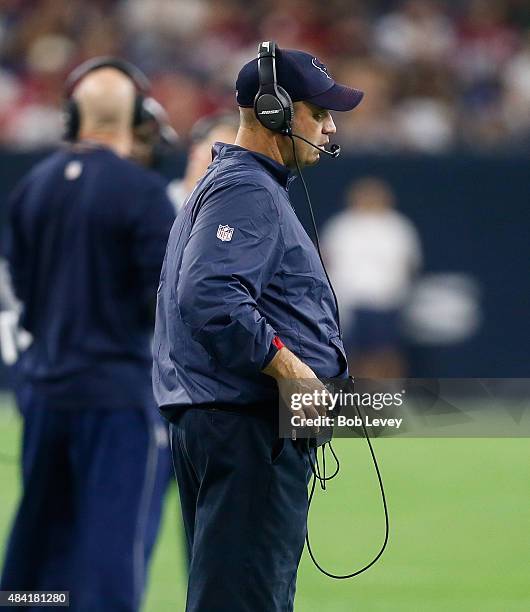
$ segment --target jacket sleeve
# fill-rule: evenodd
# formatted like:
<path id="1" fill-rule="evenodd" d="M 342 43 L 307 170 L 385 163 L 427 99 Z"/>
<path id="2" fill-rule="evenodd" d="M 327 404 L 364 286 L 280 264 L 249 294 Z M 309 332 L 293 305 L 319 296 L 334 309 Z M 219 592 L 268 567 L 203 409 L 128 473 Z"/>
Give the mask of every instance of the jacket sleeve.
<path id="1" fill-rule="evenodd" d="M 202 345 L 211 356 L 225 368 L 251 373 L 259 372 L 265 367 L 277 351 L 273 343 L 276 332 L 258 310 L 258 302 L 262 292 L 277 271 L 283 252 L 278 212 L 269 192 L 258 186 L 240 184 L 223 189 L 205 200 L 196 220 L 184 251 L 177 288 L 177 301 L 182 321 L 191 328 L 192 337 Z"/>

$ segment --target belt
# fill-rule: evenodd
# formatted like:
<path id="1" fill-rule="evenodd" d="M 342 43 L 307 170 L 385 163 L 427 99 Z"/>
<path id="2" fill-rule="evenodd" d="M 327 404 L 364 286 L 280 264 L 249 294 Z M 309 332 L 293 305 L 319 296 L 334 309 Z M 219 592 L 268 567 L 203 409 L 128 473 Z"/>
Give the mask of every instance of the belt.
<path id="1" fill-rule="evenodd" d="M 160 414 L 170 422 L 176 422 L 185 411 L 198 409 L 201 410 L 226 412 L 239 414 L 243 416 L 252 416 L 264 419 L 273 423 L 278 421 L 278 411 L 279 407 L 273 402 L 261 402 L 249 404 L 236 404 L 228 403 L 212 402 L 210 403 L 186 404 L 176 404 L 166 405 L 159 408 Z"/>

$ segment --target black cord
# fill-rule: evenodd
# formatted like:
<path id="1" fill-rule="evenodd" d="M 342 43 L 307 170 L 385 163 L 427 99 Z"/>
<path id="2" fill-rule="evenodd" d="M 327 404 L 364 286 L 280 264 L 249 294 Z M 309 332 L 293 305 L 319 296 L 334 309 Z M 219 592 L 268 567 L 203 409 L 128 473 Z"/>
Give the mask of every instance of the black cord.
<path id="1" fill-rule="evenodd" d="M 377 476 L 380 488 L 385 518 L 385 534 L 384 541 L 379 551 L 372 561 L 360 569 L 349 574 L 342 575 L 334 574 L 325 570 L 317 561 L 310 544 L 309 535 L 309 527 L 306 533 L 306 543 L 309 555 L 313 563 L 322 573 L 331 578 L 336 579 L 347 579 L 352 578 L 366 571 L 376 563 L 382 555 L 387 545 L 389 538 L 389 517 L 384 487 L 376 457 L 369 437 L 365 426 L 363 417 L 357 404 L 354 404 L 361 420 L 361 425 L 370 451 Z M 310 463 L 313 473 L 313 477 L 311 489 L 308 501 L 308 516 L 315 489 L 316 483 L 318 477 L 316 473 L 313 469 L 313 464 L 310 458 Z M 335 453 L 330 443 L 328 443 L 333 454 L 336 457 Z"/>
<path id="2" fill-rule="evenodd" d="M 349 574 L 341 575 L 334 574 L 323 569 L 317 561 L 312 550 L 309 539 L 309 528 L 306 532 L 306 543 L 310 557 L 315 566 L 326 576 L 336 579 L 347 579 L 352 578 L 366 571 L 376 563 L 383 553 L 387 545 L 389 537 L 389 519 L 384 486 L 377 461 L 359 406 L 355 403 L 356 409 L 360 419 L 362 428 L 370 451 L 380 487 L 381 494 L 385 517 L 385 534 L 384 541 L 378 553 L 373 560 L 362 568 Z M 324 491 L 326 487 L 326 483 L 338 474 L 340 467 L 339 461 L 330 442 L 325 443 L 322 448 L 323 476 L 320 475 L 320 467 L 318 461 L 318 448 L 315 453 L 315 462 L 312 461 L 308 440 L 308 456 L 313 476 L 310 494 L 308 500 L 308 516 L 316 485 L 317 480 Z M 315 238 L 315 246 L 334 298 L 336 309 L 339 331 L 342 336 L 340 321 L 340 317 L 337 298 L 322 257 L 316 224 L 309 194 L 297 157 L 295 142 L 289 126 L 287 133 L 291 140 L 295 164 L 303 186 L 312 222 Z M 325 450 L 326 444 L 328 444 L 337 464 L 337 468 L 331 477 L 325 477 Z"/>
<path id="3" fill-rule="evenodd" d="M 326 490 L 326 471 L 325 450 L 325 446 L 324 444 L 321 448 L 322 452 L 323 476 L 323 480 L 321 483 L 322 490 Z"/>
<path id="4" fill-rule="evenodd" d="M 318 461 L 318 456 L 315 450 L 315 461 L 312 460 L 309 444 L 309 439 L 306 439 L 307 446 L 306 450 L 311 468 L 313 474 L 319 482 L 322 488 L 326 488 L 322 486 L 322 485 L 336 477 L 340 470 L 340 464 L 336 454 L 333 449 L 330 442 L 326 442 L 323 446 L 323 450 L 326 445 L 329 446 L 336 463 L 336 468 L 331 476 L 320 476 L 320 469 Z"/>
<path id="5" fill-rule="evenodd" d="M 323 257 L 321 251 L 318 232 L 309 194 L 307 186 L 300 167 L 296 151 L 295 142 L 290 128 L 288 128 L 287 134 L 291 140 L 293 151 L 294 160 L 296 165 L 297 171 L 302 183 L 307 201 L 313 228 L 315 239 L 314 243 L 327 280 L 333 296 L 336 310 L 337 322 L 340 335 L 342 336 L 342 332 L 338 302 L 336 294 L 323 261 Z"/>

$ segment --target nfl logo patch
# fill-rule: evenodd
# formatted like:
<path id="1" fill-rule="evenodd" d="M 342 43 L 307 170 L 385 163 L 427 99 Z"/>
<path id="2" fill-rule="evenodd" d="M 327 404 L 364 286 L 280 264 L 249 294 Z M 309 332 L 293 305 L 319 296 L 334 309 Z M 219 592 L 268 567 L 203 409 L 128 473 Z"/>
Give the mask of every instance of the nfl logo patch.
<path id="1" fill-rule="evenodd" d="M 222 241 L 231 241 L 234 230 L 235 229 L 227 225 L 219 225 L 218 227 L 217 234 L 217 238 L 221 240 Z"/>

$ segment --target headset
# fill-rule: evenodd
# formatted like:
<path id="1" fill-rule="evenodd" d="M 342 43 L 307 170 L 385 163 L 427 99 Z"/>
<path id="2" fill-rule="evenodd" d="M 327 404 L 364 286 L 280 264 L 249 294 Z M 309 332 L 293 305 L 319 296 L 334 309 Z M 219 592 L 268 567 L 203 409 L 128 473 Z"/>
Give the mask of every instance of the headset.
<path id="1" fill-rule="evenodd" d="M 294 106 L 290 96 L 285 89 L 278 85 L 276 71 L 276 54 L 277 46 L 274 41 L 265 41 L 260 44 L 258 50 L 258 66 L 259 88 L 254 101 L 254 111 L 258 120 L 263 126 L 272 131 L 287 135 L 291 133 L 291 127 L 294 116 Z"/>
<path id="2" fill-rule="evenodd" d="M 317 229 L 308 189 L 303 176 L 297 156 L 294 138 L 298 138 L 333 158 L 337 158 L 340 153 L 340 145 L 333 145 L 329 151 L 292 132 L 292 123 L 294 116 L 294 106 L 288 92 L 277 83 L 276 68 L 276 54 L 277 46 L 274 41 L 261 42 L 258 48 L 258 66 L 259 88 L 254 101 L 254 113 L 261 125 L 272 131 L 289 137 L 291 140 L 295 164 L 302 183 L 312 222 L 315 246 L 334 298 L 339 332 L 341 330 L 338 301 L 322 257 Z M 308 515 L 315 490 L 317 480 L 322 490 L 326 490 L 326 483 L 337 475 L 340 469 L 340 463 L 331 444 L 331 436 L 326 435 L 321 438 L 309 438 L 304 440 L 306 450 L 313 476 L 312 484 L 308 500 Z M 368 564 L 349 574 L 335 574 L 323 569 L 314 556 L 309 539 L 309 527 L 306 532 L 306 543 L 311 560 L 322 573 L 331 578 L 338 579 L 352 578 L 364 572 L 374 565 L 382 555 L 387 545 L 389 537 L 389 518 L 383 482 L 377 461 L 359 406 L 355 404 L 356 410 L 361 420 L 363 432 L 368 445 L 378 480 L 385 517 L 385 534 L 383 543 L 378 553 Z M 328 446 L 336 464 L 335 470 L 331 476 L 326 476 L 326 465 L 325 454 L 326 446 Z M 322 474 L 318 459 L 318 446 L 321 450 Z"/>
<path id="3" fill-rule="evenodd" d="M 258 50 L 258 66 L 259 88 L 254 101 L 254 110 L 256 118 L 266 128 L 274 132 L 300 139 L 329 156 L 336 158 L 340 155 L 341 147 L 334 143 L 329 151 L 322 147 L 316 145 L 303 137 L 292 132 L 292 124 L 294 117 L 294 105 L 288 92 L 277 83 L 276 66 L 276 57 L 277 45 L 273 40 L 260 43 Z"/>
<path id="4" fill-rule="evenodd" d="M 132 127 L 136 127 L 153 118 L 153 113 L 149 110 L 150 100 L 148 96 L 151 87 L 149 80 L 143 72 L 132 64 L 122 59 L 109 56 L 103 56 L 90 59 L 81 64 L 73 70 L 67 78 L 65 84 L 65 94 L 64 117 L 65 126 L 64 139 L 72 142 L 77 140 L 81 122 L 81 115 L 79 106 L 73 95 L 75 89 L 82 79 L 90 73 L 102 68 L 113 68 L 123 73 L 133 82 L 136 90 L 132 118 Z"/>

